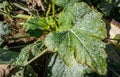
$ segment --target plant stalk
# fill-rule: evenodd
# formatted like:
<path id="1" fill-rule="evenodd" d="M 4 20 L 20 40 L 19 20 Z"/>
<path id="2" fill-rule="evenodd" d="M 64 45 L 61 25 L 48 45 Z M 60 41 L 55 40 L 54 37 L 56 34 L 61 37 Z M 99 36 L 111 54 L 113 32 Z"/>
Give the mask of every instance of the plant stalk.
<path id="1" fill-rule="evenodd" d="M 48 49 L 46 49 L 39 54 L 27 62 L 24 66 L 26 66 L 30 64 L 34 61 L 40 57 L 48 51 Z"/>
<path id="2" fill-rule="evenodd" d="M 55 5 L 54 0 L 52 0 L 52 14 L 54 18 L 55 16 Z"/>
<path id="3" fill-rule="evenodd" d="M 29 20 L 27 19 L 34 18 L 33 16 L 29 15 L 21 14 L 19 14 L 15 16 L 11 16 L 14 18 L 19 18 Z"/>
<path id="4" fill-rule="evenodd" d="M 51 4 L 50 2 L 46 15 L 47 18 L 51 10 Z"/>
<path id="5" fill-rule="evenodd" d="M 19 36 L 6 39 L 4 40 L 6 41 L 13 40 L 17 40 L 21 38 L 24 38 L 33 37 L 29 35 L 22 35 L 24 36 Z"/>

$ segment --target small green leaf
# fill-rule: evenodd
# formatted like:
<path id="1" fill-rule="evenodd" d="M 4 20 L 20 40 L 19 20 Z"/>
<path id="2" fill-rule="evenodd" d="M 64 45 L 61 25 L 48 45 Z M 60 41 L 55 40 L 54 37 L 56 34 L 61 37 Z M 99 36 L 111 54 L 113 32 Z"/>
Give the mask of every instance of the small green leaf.
<path id="1" fill-rule="evenodd" d="M 79 64 L 74 60 L 73 62 L 73 66 L 69 67 L 65 65 L 63 61 L 59 56 L 58 54 L 54 54 L 51 58 L 47 67 L 48 72 L 47 73 L 47 77 L 86 77 L 84 75 L 87 73 L 91 73 L 92 72 L 89 67 L 85 65 Z"/>
<path id="2" fill-rule="evenodd" d="M 35 29 L 33 30 L 31 29 L 26 32 L 28 33 L 32 36 L 34 36 L 38 38 L 41 36 L 42 36 L 43 32 L 41 29 Z"/>
<path id="3" fill-rule="evenodd" d="M 41 27 L 44 29 L 48 30 L 50 28 L 47 22 L 47 18 L 43 18 L 39 19 L 39 24 L 41 24 Z"/>
<path id="4" fill-rule="evenodd" d="M 27 30 L 25 31 L 31 35 L 31 36 L 40 37 L 43 33 L 41 25 L 39 23 L 39 18 L 33 18 L 29 20 L 23 24 L 23 27 Z"/>
<path id="5" fill-rule="evenodd" d="M 102 41 L 103 38 L 104 40 L 106 33 L 105 28 L 105 24 L 101 19 L 102 15 L 98 12 L 96 10 L 92 9 L 86 4 L 82 2 L 81 3 L 77 3 L 73 6 L 72 6 L 70 11 L 72 16 L 69 16 L 73 18 L 73 16 L 75 20 L 74 20 L 75 22 L 71 24 L 69 24 L 73 26 L 68 27 L 67 26 L 69 25 L 65 25 L 63 26 L 68 28 L 62 31 L 60 29 L 60 32 L 52 32 L 49 34 L 48 35 L 45 40 L 45 44 L 51 52 L 52 51 L 58 51 L 58 53 L 67 65 L 71 66 L 73 63 L 74 59 L 79 63 L 88 65 L 94 71 L 102 75 L 106 74 L 107 70 L 107 66 L 106 61 L 107 56 L 104 50 L 105 46 L 105 45 Z M 62 22 L 63 24 L 67 22 Z M 61 27 L 63 27 L 62 25 Z"/>
<path id="6" fill-rule="evenodd" d="M 27 31 L 31 29 L 33 30 L 37 29 L 41 29 L 41 27 L 39 23 L 38 24 L 39 18 L 33 18 L 29 20 L 23 24 L 23 26 L 26 30 Z"/>
<path id="7" fill-rule="evenodd" d="M 43 18 L 45 17 L 41 18 L 33 18 L 24 23 L 23 26 L 26 30 L 26 32 L 30 34 L 31 36 L 40 37 L 42 34 L 43 36 L 44 31 L 43 33 L 43 30 L 50 30 L 50 27 L 52 29 L 56 28 L 55 24 L 56 26 L 55 21 L 53 18 L 54 17 L 49 16 L 51 17 L 47 17 Z"/>
<path id="8" fill-rule="evenodd" d="M 50 30 L 50 28 L 54 28 L 55 26 L 55 19 L 51 16 L 43 18 L 41 18 L 39 19 L 39 23 L 43 29 L 48 30 Z"/>

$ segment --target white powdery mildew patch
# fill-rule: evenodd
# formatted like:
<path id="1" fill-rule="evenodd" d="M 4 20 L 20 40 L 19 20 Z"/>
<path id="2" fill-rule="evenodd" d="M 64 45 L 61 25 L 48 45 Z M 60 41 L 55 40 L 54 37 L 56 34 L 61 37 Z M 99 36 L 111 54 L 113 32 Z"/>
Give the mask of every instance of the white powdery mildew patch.
<path id="1" fill-rule="evenodd" d="M 55 54 L 51 59 L 51 61 L 48 66 L 49 67 L 51 67 L 52 64 L 51 72 L 52 70 L 52 76 L 50 77 L 83 77 L 83 75 L 87 72 L 84 70 L 89 69 L 88 66 L 80 64 L 78 64 L 75 60 L 74 58 L 73 63 L 74 64 L 70 67 L 69 67 L 66 65 L 64 63 L 62 59 L 61 60 L 59 56 L 58 55 L 55 59 Z M 53 64 L 54 62 L 54 66 Z M 48 75 L 50 75 L 49 73 Z"/>
<path id="2" fill-rule="evenodd" d="M 2 26 L 0 24 L 0 36 L 4 34 L 4 31 Z"/>
<path id="3" fill-rule="evenodd" d="M 3 39 L 2 41 L 1 37 L 4 33 L 4 31 L 1 25 L 0 26 L 0 46 L 3 42 Z"/>
<path id="4" fill-rule="evenodd" d="M 85 71 L 84 70 L 88 69 L 88 67 L 81 64 L 78 64 L 74 59 L 73 63 L 74 63 L 72 67 L 65 66 L 67 67 L 64 69 L 64 75 L 63 73 L 64 77 L 66 77 L 67 74 L 67 77 L 77 77 L 79 73 L 79 76 L 81 77 L 82 75 L 82 73 L 83 75 Z M 81 73 L 81 74 L 80 75 L 80 73 Z"/>
<path id="5" fill-rule="evenodd" d="M 0 23 L 0 36 L 2 36 L 9 33 L 10 32 L 9 25 L 7 24 Z"/>
<path id="6" fill-rule="evenodd" d="M 0 45 L 3 43 L 2 36 L 9 33 L 10 32 L 8 24 L 6 24 L 0 23 Z"/>

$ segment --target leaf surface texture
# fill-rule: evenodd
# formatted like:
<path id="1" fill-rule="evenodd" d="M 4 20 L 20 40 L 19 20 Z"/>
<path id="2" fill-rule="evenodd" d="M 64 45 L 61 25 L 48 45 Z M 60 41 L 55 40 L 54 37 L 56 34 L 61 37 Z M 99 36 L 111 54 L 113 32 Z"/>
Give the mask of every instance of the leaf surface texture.
<path id="1" fill-rule="evenodd" d="M 49 34 L 48 35 L 45 40 L 45 44 L 51 52 L 52 51 L 58 51 L 58 53 L 60 56 L 68 66 L 71 66 L 73 63 L 74 59 L 79 63 L 88 65 L 94 71 L 98 72 L 98 73 L 103 75 L 106 74 L 107 69 L 106 66 L 106 60 L 107 56 L 104 50 L 105 46 L 105 45 L 101 40 L 105 38 L 105 32 L 106 34 L 105 28 L 105 24 L 101 19 L 102 15 L 98 12 L 96 10 L 92 9 L 86 4 L 83 2 L 79 2 L 81 3 L 76 3 L 72 6 L 70 6 L 71 9 L 67 11 L 71 15 L 68 21 L 70 20 L 72 23 L 67 24 L 66 22 L 62 21 L 59 23 L 64 25 L 61 25 L 58 32 L 52 32 Z M 63 19 L 66 18 L 66 16 L 63 16 Z M 66 11 L 63 14 L 63 15 L 66 14 Z M 61 29 L 63 28 L 64 30 Z"/>

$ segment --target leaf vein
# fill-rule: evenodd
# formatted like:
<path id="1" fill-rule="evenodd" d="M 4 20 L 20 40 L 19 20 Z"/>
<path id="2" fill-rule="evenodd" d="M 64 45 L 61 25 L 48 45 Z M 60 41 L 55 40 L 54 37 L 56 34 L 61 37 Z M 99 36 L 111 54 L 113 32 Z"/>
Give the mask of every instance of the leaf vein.
<path id="1" fill-rule="evenodd" d="M 71 29 L 70 31 L 74 34 L 74 36 L 78 39 L 85 49 L 92 59 L 95 63 L 99 66 L 99 65 L 93 57 L 91 53 L 89 51 L 85 46 L 81 40 L 75 32 Z"/>

